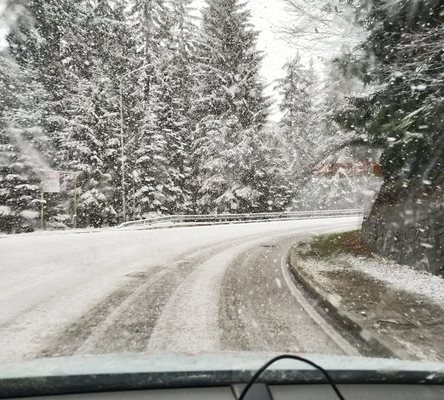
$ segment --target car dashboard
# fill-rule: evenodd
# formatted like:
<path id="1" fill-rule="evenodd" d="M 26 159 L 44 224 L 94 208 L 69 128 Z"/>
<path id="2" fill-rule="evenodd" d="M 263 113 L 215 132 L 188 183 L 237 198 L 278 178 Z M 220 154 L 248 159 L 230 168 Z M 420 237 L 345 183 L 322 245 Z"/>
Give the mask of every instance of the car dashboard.
<path id="1" fill-rule="evenodd" d="M 26 397 L 30 400 L 147 400 L 205 400 L 209 399 L 216 400 L 234 400 L 238 399 L 235 386 L 183 388 L 125 391 L 112 391 L 97 393 L 70 394 L 32 397 Z M 382 400 L 386 399 L 395 400 L 440 400 L 444 399 L 444 385 L 401 385 L 379 384 L 357 385 L 339 385 L 345 399 L 374 400 Z M 329 385 L 322 384 L 280 385 L 259 385 L 253 387 L 244 400 L 337 400 L 337 397 Z"/>

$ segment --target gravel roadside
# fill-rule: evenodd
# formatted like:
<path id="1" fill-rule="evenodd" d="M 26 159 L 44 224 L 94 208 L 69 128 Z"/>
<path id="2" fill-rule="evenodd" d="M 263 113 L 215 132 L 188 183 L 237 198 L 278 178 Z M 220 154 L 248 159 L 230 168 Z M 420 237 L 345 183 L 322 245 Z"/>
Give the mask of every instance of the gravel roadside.
<path id="1" fill-rule="evenodd" d="M 320 256 L 312 251 L 310 242 L 295 244 L 289 255 L 290 270 L 295 278 L 311 296 L 315 304 L 349 335 L 362 344 L 363 352 L 370 356 L 390 356 L 405 359 L 439 361 L 444 361 L 444 279 L 381 259 L 368 255 L 346 254 L 340 251 Z"/>

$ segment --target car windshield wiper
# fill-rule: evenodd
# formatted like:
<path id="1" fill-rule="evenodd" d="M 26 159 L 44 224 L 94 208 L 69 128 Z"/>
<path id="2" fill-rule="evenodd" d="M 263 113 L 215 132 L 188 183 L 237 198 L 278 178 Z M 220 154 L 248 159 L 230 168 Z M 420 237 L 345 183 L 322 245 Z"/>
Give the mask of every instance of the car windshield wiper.
<path id="1" fill-rule="evenodd" d="M 333 389 L 337 396 L 341 400 L 345 400 L 342 394 L 333 380 L 329 374 L 325 369 L 313 362 L 306 358 L 295 355 L 288 354 L 284 354 L 273 358 L 266 363 L 260 368 L 256 372 L 246 386 L 240 395 L 238 400 L 244 400 L 252 386 L 256 383 L 262 374 L 273 364 L 279 361 L 284 359 L 288 359 L 300 361 L 305 363 L 315 368 L 321 372 L 325 377 Z"/>

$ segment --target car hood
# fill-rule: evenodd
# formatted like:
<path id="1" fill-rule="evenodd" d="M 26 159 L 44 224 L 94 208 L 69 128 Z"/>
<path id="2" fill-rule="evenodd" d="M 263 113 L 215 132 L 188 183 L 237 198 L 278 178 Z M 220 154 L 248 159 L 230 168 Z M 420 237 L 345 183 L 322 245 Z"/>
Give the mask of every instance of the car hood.
<path id="1" fill-rule="evenodd" d="M 49 358 L 23 362 L 5 363 L 0 366 L 0 397 L 90 392 L 99 391 L 124 390 L 222 385 L 248 381 L 252 374 L 266 362 L 281 353 L 227 352 L 223 353 L 180 354 L 151 354 L 143 353 Z M 444 384 L 444 364 L 436 362 L 421 362 L 374 358 L 305 354 L 302 355 L 326 369 L 337 383 L 377 383 Z M 266 381 L 273 384 L 298 383 L 317 383 L 324 382 L 324 377 L 316 370 L 304 363 L 291 360 L 282 360 L 270 367 L 263 377 Z"/>

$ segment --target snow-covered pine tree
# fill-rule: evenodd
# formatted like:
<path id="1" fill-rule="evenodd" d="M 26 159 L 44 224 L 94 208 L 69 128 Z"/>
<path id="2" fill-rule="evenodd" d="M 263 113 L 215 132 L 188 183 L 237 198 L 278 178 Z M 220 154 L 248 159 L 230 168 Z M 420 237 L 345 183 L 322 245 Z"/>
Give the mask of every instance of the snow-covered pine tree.
<path id="1" fill-rule="evenodd" d="M 103 193 L 108 176 L 99 169 L 103 163 L 101 156 L 105 153 L 101 139 L 96 130 L 98 125 L 97 108 L 94 103 L 101 84 L 106 81 L 103 74 L 99 74 L 101 65 L 97 61 L 101 57 L 105 58 L 107 54 L 102 55 L 98 46 L 97 24 L 103 23 L 97 15 L 96 11 L 105 6 L 106 1 L 100 1 L 96 4 L 87 2 L 53 1 L 44 2 L 36 1 L 28 4 L 34 23 L 31 30 L 21 26 L 20 32 L 10 37 L 10 45 L 16 57 L 23 65 L 35 67 L 38 72 L 37 77 L 49 93 L 49 100 L 44 111 L 45 117 L 42 122 L 52 144 L 53 154 L 50 167 L 55 169 L 80 173 L 77 181 L 78 215 L 77 221 L 79 226 L 93 225 L 100 226 L 104 221 L 104 214 L 108 206 Z M 58 217 L 68 221 L 68 209 L 73 197 L 72 181 L 63 196 L 51 196 L 52 204 L 47 209 L 66 214 Z M 105 34 L 103 40 L 110 39 Z"/>
<path id="2" fill-rule="evenodd" d="M 372 199 L 372 192 L 378 189 L 379 178 L 371 173 L 363 172 L 359 166 L 369 155 L 364 148 L 353 149 L 348 146 L 354 142 L 352 134 L 342 129 L 335 119 L 337 115 L 344 107 L 348 95 L 362 88 L 361 82 L 354 79 L 348 79 L 343 76 L 338 63 L 329 61 L 325 66 L 325 75 L 319 89 L 322 94 L 321 98 L 316 99 L 317 142 L 319 143 L 318 150 L 314 153 L 316 166 L 314 171 L 304 183 L 297 198 L 297 208 L 305 209 L 309 208 L 330 209 L 353 208 L 364 208 Z M 375 160 L 369 158 L 369 163 Z"/>
<path id="3" fill-rule="evenodd" d="M 99 0 L 90 2 L 82 1 L 78 2 L 50 0 L 46 2 L 35 1 L 28 4 L 33 23 L 31 27 L 19 22 L 17 30 L 11 34 L 9 40 L 12 52 L 22 66 L 36 68 L 38 78 L 51 96 L 46 106 L 43 124 L 55 150 L 51 167 L 80 173 L 77 180 L 78 226 L 94 225 L 98 226 L 116 222 L 116 211 L 122 208 L 121 198 L 118 194 L 122 192 L 121 178 L 119 90 L 120 77 L 139 66 L 131 31 L 124 14 L 127 4 L 126 0 Z M 137 83 L 130 79 L 124 84 L 125 112 L 125 133 L 132 138 L 134 114 L 134 104 L 139 101 L 130 97 Z M 73 202 L 73 187 L 72 183 L 65 200 Z"/>
<path id="4" fill-rule="evenodd" d="M 444 178 L 442 173 L 444 160 L 443 109 L 442 97 L 444 92 L 443 83 L 442 43 L 444 35 L 443 13 L 444 5 L 443 1 L 415 0 L 400 1 L 387 4 L 382 0 L 367 2 L 360 0 L 356 12 L 367 4 L 368 11 L 362 24 L 367 31 L 366 38 L 352 55 L 348 55 L 339 60 L 348 79 L 355 77 L 362 80 L 372 89 L 363 94 L 352 94 L 349 99 L 349 107 L 341 116 L 342 125 L 368 140 L 373 145 L 382 149 L 381 164 L 385 182 L 379 197 L 382 202 L 385 196 L 393 201 L 396 196 L 403 202 L 407 194 L 411 194 L 411 184 L 418 196 L 435 185 L 442 185 Z"/>
<path id="5" fill-rule="evenodd" d="M 127 24 L 125 13 L 127 2 L 123 0 L 114 1 L 100 0 L 89 9 L 89 17 L 86 21 L 90 56 L 86 61 L 85 73 L 80 75 L 83 79 L 88 99 L 83 105 L 85 113 L 77 112 L 78 116 L 85 115 L 89 119 L 84 126 L 79 126 L 84 135 L 82 139 L 86 145 L 85 164 L 86 169 L 80 178 L 82 187 L 79 196 L 79 217 L 88 225 L 102 226 L 112 224 L 123 219 L 123 189 L 127 198 L 128 185 L 123 188 L 122 172 L 130 170 L 132 160 L 131 153 L 126 151 L 137 128 L 133 120 L 133 109 L 137 101 L 130 96 L 137 86 L 134 76 L 121 80 L 140 64 L 135 49 L 136 45 L 131 28 Z M 122 148 L 120 102 L 120 86 L 122 80 L 124 126 L 123 131 L 124 161 L 122 169 Z M 130 180 L 125 176 L 125 184 Z"/>
<path id="6" fill-rule="evenodd" d="M 43 171 L 48 168 L 43 155 L 48 153 L 49 140 L 41 126 L 43 111 L 38 107 L 46 101 L 47 95 L 42 85 L 35 81 L 36 75 L 18 65 L 6 51 L 2 51 L 0 55 L 0 92 L 2 96 L 0 100 L 0 231 L 13 232 L 31 231 L 38 226 L 41 201 L 40 190 L 40 182 Z"/>
<path id="7" fill-rule="evenodd" d="M 54 168 L 59 169 L 60 154 L 57 150 L 57 144 L 60 143 L 58 136 L 63 130 L 68 120 L 64 100 L 69 98 L 67 82 L 64 78 L 63 73 L 62 36 L 67 29 L 76 23 L 73 2 L 48 0 L 42 1 L 22 2 L 21 12 L 16 16 L 15 24 L 7 37 L 10 54 L 23 71 L 31 75 L 36 84 L 42 85 L 47 94 L 46 101 L 35 104 L 35 111 L 43 114 L 38 125 L 49 139 L 52 146 L 48 146 L 47 153 L 39 155 L 50 161 L 46 168 Z M 47 207 L 46 220 L 50 225 L 64 223 L 67 219 L 67 211 L 61 195 L 48 193 L 45 197 Z"/>
<path id="8" fill-rule="evenodd" d="M 283 140 L 290 151 L 285 154 L 290 168 L 288 175 L 292 177 L 294 197 L 292 204 L 292 209 L 321 209 L 361 207 L 367 204 L 371 198 L 368 193 L 378 188 L 378 178 L 371 174 L 362 174 L 357 165 L 366 158 L 365 149 L 356 157 L 347 146 L 352 141 L 352 135 L 344 131 L 335 120 L 335 116 L 344 105 L 346 97 L 356 88 L 357 82 L 345 80 L 338 72 L 338 66 L 335 62 L 326 66 L 327 74 L 323 81 L 318 82 L 311 67 L 305 67 L 297 56 L 285 66 L 286 76 L 280 81 L 278 86 L 282 95 L 281 111 L 285 113 L 280 123 Z M 328 172 L 331 166 L 336 173 Z"/>
<path id="9" fill-rule="evenodd" d="M 129 195 L 130 212 L 133 218 L 141 218 L 146 217 L 151 213 L 157 213 L 168 212 L 167 197 L 165 189 L 168 183 L 168 161 L 166 149 L 166 139 L 158 128 L 159 124 L 157 114 L 161 90 L 159 84 L 158 74 L 163 44 L 168 33 L 167 21 L 168 11 L 164 1 L 158 0 L 131 0 L 131 6 L 128 13 L 128 18 L 133 28 L 133 33 L 136 43 L 137 56 L 139 60 L 139 65 L 130 76 L 138 80 L 139 86 L 130 94 L 136 101 L 131 111 L 131 117 L 137 126 L 128 148 L 134 159 L 130 166 L 129 175 L 130 182 Z"/>
<path id="10" fill-rule="evenodd" d="M 64 99 L 64 110 L 68 120 L 58 134 L 59 152 L 61 160 L 60 165 L 63 170 L 78 172 L 77 185 L 77 226 L 102 226 L 116 223 L 122 210 L 122 200 L 120 114 L 120 78 L 138 65 L 134 53 L 135 44 L 131 37 L 131 31 L 126 22 L 124 13 L 126 5 L 125 1 L 98 0 L 94 2 L 84 2 L 72 13 L 70 20 L 77 23 L 64 30 L 62 52 L 64 80 L 68 83 L 68 95 Z M 131 117 L 132 107 L 125 103 L 124 111 L 125 119 L 125 134 L 131 137 Z M 130 80 L 124 84 L 124 97 L 132 91 L 137 84 Z M 73 207 L 74 189 L 72 175 L 69 196 Z"/>
<path id="11" fill-rule="evenodd" d="M 197 53 L 198 68 L 197 73 L 198 85 L 195 92 L 194 117 L 197 123 L 193 148 L 194 153 L 195 205 L 196 210 L 202 212 L 242 212 L 259 210 L 266 207 L 267 201 L 256 183 L 264 180 L 263 171 L 257 164 L 269 159 L 259 154 L 263 149 L 261 142 L 262 129 L 267 117 L 268 109 L 268 102 L 263 93 L 263 85 L 259 76 L 259 71 L 263 55 L 256 49 L 257 35 L 250 22 L 250 13 L 239 0 L 218 1 L 208 0 L 203 12 L 201 32 Z"/>
<path id="12" fill-rule="evenodd" d="M 195 42 L 195 26 L 191 21 L 189 2 L 180 0 L 171 0 L 169 4 L 169 11 L 167 21 L 167 30 L 161 44 L 159 58 L 156 67 L 154 82 L 157 94 L 153 108 L 157 123 L 155 129 L 159 136 L 164 138 L 166 165 L 167 169 L 163 175 L 166 181 L 162 182 L 166 212 L 183 213 L 191 211 L 189 183 L 190 177 L 190 159 L 192 127 L 190 117 L 191 100 L 192 90 L 195 83 L 193 75 L 193 53 Z"/>
<path id="13" fill-rule="evenodd" d="M 262 156 L 262 160 L 258 160 L 257 166 L 260 173 L 255 174 L 258 178 L 256 184 L 262 194 L 263 192 L 264 203 L 260 211 L 277 212 L 287 210 L 291 203 L 294 197 L 293 188 L 293 178 L 289 171 L 289 162 L 286 156 L 288 150 L 285 146 L 285 141 L 282 134 L 280 126 L 277 122 L 269 122 L 265 127 L 262 135 L 263 139 L 261 142 L 262 147 L 262 151 L 256 153 Z"/>
<path id="14" fill-rule="evenodd" d="M 318 140 L 318 136 L 319 130 L 317 126 L 318 121 L 315 114 L 314 106 L 314 98 L 316 94 L 316 80 L 312 66 L 308 67 L 303 64 L 300 57 L 297 56 L 284 65 L 285 75 L 278 83 L 277 87 L 282 97 L 282 101 L 280 105 L 280 109 L 283 114 L 280 124 L 280 130 L 283 135 L 284 147 L 287 150 L 285 156 L 288 161 L 289 168 L 288 173 L 293 179 L 294 191 L 297 192 L 300 178 L 305 176 L 308 170 L 313 167 L 316 162 L 316 153 L 317 149 L 321 144 Z"/>

